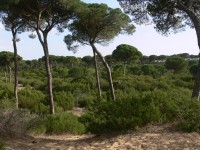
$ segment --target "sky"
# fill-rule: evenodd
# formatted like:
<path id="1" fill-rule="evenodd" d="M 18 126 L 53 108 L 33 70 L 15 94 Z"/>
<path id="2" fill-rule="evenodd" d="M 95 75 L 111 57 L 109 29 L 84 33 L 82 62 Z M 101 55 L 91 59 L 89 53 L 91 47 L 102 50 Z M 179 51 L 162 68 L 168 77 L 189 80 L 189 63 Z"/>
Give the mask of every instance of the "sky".
<path id="1" fill-rule="evenodd" d="M 133 46 L 137 48 L 142 54 L 147 56 L 152 55 L 170 55 L 182 53 L 187 53 L 197 55 L 199 51 L 197 43 L 197 39 L 195 30 L 189 28 L 182 32 L 168 35 L 169 36 L 164 36 L 156 32 L 153 25 L 142 25 L 138 26 L 137 24 L 136 28 L 136 32 L 132 35 L 120 35 L 115 38 L 109 45 L 103 46 L 97 45 L 98 50 L 104 55 L 108 55 L 112 54 L 112 51 L 115 50 L 118 45 L 123 44 L 128 44 Z M 49 55 L 66 56 L 70 56 L 81 57 L 89 55 L 93 56 L 91 47 L 87 46 L 80 47 L 78 52 L 74 54 L 73 52 L 67 50 L 65 43 L 63 41 L 64 36 L 68 34 L 67 32 L 62 33 L 58 33 L 54 28 L 50 33 L 48 38 L 49 46 Z M 23 57 L 24 60 L 31 60 L 41 58 L 44 54 L 42 47 L 39 42 L 37 38 L 35 39 L 31 39 L 27 36 L 31 33 L 24 33 L 19 35 L 20 40 L 17 44 L 18 50 L 18 54 Z M 0 51 L 9 51 L 13 52 L 12 41 L 12 37 L 11 32 L 5 31 L 5 30 L 2 24 L 0 24 Z M 84 2 L 89 3 L 106 3 L 109 7 L 116 8 L 120 7 L 117 0 L 83 0 Z"/>

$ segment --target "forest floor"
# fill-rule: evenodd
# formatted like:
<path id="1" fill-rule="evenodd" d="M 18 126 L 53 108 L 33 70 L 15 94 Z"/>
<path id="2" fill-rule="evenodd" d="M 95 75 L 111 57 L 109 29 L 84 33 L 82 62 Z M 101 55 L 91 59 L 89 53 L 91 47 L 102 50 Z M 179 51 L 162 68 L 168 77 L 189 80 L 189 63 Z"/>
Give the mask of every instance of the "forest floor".
<path id="1" fill-rule="evenodd" d="M 186 133 L 179 130 L 175 126 L 169 125 L 164 125 L 158 126 L 154 125 L 150 125 L 137 131 L 130 131 L 126 133 L 122 134 L 111 134 L 107 135 L 95 136 L 90 134 L 77 136 L 65 134 L 61 135 L 43 136 L 28 136 L 16 135 L 12 138 L 8 137 L 1 138 L 4 140 L 6 146 L 6 150 L 200 150 L 200 134 L 195 132 L 191 133 Z"/>

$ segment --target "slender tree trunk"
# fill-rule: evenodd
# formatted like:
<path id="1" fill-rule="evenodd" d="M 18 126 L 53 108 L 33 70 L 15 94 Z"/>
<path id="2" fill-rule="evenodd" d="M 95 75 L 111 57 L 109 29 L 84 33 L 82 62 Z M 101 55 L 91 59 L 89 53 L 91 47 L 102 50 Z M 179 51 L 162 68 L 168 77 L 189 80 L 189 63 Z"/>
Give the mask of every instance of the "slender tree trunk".
<path id="1" fill-rule="evenodd" d="M 15 65 L 14 70 L 14 92 L 15 100 L 16 108 L 18 109 L 19 108 L 18 93 L 18 65 L 17 52 L 16 37 L 16 31 L 15 33 L 13 29 L 12 28 L 13 41 L 14 55 L 14 67 Z"/>
<path id="2" fill-rule="evenodd" d="M 187 13 L 190 18 L 192 21 L 194 25 L 194 26 L 197 36 L 198 46 L 200 50 L 200 18 L 199 15 L 194 13 L 190 8 L 187 8 L 182 5 L 180 5 L 180 8 Z M 200 51 L 199 52 L 199 56 L 198 67 L 197 74 L 196 76 L 193 90 L 192 97 L 197 97 L 199 101 L 200 97 Z"/>
<path id="3" fill-rule="evenodd" d="M 126 62 L 124 60 L 124 76 L 126 76 Z"/>
<path id="4" fill-rule="evenodd" d="M 50 64 L 49 57 L 48 45 L 47 38 L 47 33 L 43 32 L 43 41 L 40 33 L 38 30 L 36 31 L 40 42 L 43 48 L 45 57 L 45 64 L 48 80 L 48 92 L 49 98 L 50 112 L 51 114 L 55 114 L 54 105 L 53 95 L 52 88 L 52 76 Z"/>
<path id="5" fill-rule="evenodd" d="M 101 93 L 101 89 L 99 75 L 97 63 L 96 54 L 94 50 L 93 49 L 94 59 L 95 71 L 97 84 L 98 92 L 100 98 L 102 94 Z"/>
<path id="6" fill-rule="evenodd" d="M 4 74 L 5 78 L 5 82 L 7 83 L 7 66 L 5 66 L 5 70 Z"/>
<path id="7" fill-rule="evenodd" d="M 112 99 L 115 101 L 116 100 L 113 84 L 112 77 L 110 68 L 108 64 L 102 55 L 97 49 L 93 43 L 91 43 L 91 48 L 92 46 L 93 51 L 95 51 L 100 58 L 106 69 L 109 83 L 110 90 Z"/>
<path id="8" fill-rule="evenodd" d="M 192 97 L 197 97 L 199 101 L 200 97 L 200 54 L 199 52 L 199 57 L 197 74 L 195 78 L 195 81 L 193 90 Z"/>
<path id="9" fill-rule="evenodd" d="M 197 97 L 199 101 L 200 97 L 200 51 L 199 53 L 199 57 L 198 66 L 197 75 L 196 76 L 193 90 L 192 97 Z M 195 29 L 196 31 L 198 43 L 199 50 L 200 48 L 200 21 L 199 19 L 198 24 L 196 23 Z"/>
<path id="10" fill-rule="evenodd" d="M 11 66 L 7 66 L 9 67 L 9 83 L 11 83 L 12 77 L 12 70 Z"/>

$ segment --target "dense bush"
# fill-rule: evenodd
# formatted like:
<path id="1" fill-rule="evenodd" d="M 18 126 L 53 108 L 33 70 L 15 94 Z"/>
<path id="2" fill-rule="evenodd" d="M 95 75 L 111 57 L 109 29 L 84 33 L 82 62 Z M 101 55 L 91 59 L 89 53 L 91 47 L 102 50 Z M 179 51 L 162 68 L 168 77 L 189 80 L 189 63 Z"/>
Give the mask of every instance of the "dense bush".
<path id="1" fill-rule="evenodd" d="M 127 67 L 128 71 L 128 73 L 135 75 L 141 75 L 142 71 L 141 70 L 141 66 L 137 65 L 133 65 L 135 66 L 131 66 Z"/>
<path id="2" fill-rule="evenodd" d="M 15 102 L 14 98 L 10 99 L 6 98 L 2 99 L 0 99 L 0 109 L 13 108 L 15 108 Z"/>
<path id="3" fill-rule="evenodd" d="M 140 92 L 135 91 L 132 95 L 129 95 L 114 102 L 112 101 L 103 101 L 97 102 L 91 108 L 81 119 L 86 126 L 89 132 L 98 133 L 113 131 L 122 131 L 126 130 L 133 129 L 139 126 L 140 127 L 150 123 L 156 123 L 179 122 L 183 121 L 182 119 L 189 121 L 191 124 L 191 118 L 189 115 L 194 115 L 193 122 L 197 123 L 199 122 L 196 111 L 200 111 L 200 105 L 196 106 L 196 110 L 190 110 L 193 111 L 188 114 L 184 111 L 192 106 L 186 104 L 190 104 L 191 100 L 189 96 L 189 90 L 181 89 L 171 89 L 171 91 L 163 91 L 159 90 Z M 199 124 L 196 126 L 200 127 Z"/>
<path id="4" fill-rule="evenodd" d="M 15 102 L 13 92 L 13 86 L 11 84 L 5 83 L 0 83 L 0 109 L 10 108 L 14 108 L 15 106 Z"/>
<path id="5" fill-rule="evenodd" d="M 40 91 L 28 88 L 24 88 L 26 89 L 20 90 L 18 96 L 19 94 L 19 107 L 28 109 L 34 112 L 37 111 L 36 109 L 39 104 L 40 106 L 40 103 L 45 103 L 46 99 L 46 96 Z"/>
<path id="6" fill-rule="evenodd" d="M 63 92 L 59 92 L 55 93 L 54 97 L 55 101 L 56 103 L 57 101 L 58 106 L 62 107 L 64 111 L 73 109 L 75 102 L 75 100 L 73 96 L 70 92 L 66 92 L 62 91 Z"/>
<path id="7" fill-rule="evenodd" d="M 0 150 L 5 150 L 4 144 L 2 140 L 0 140 Z"/>
<path id="8" fill-rule="evenodd" d="M 133 129 L 137 126 L 141 126 L 146 124 L 148 122 L 158 121 L 160 118 L 160 113 L 158 107 L 157 107 L 151 102 L 147 102 L 146 107 L 143 106 L 142 103 L 145 103 L 139 99 L 133 99 L 135 100 L 129 99 L 123 100 L 118 100 L 115 102 L 110 101 L 108 102 L 105 101 L 97 103 L 90 111 L 81 118 L 83 122 L 86 126 L 88 130 L 89 131 L 93 133 L 98 133 L 116 131 L 121 131 L 126 130 Z"/>
<path id="9" fill-rule="evenodd" d="M 19 82 L 24 87 L 19 90 L 19 106 L 23 109 L 27 109 L 33 114 L 40 115 L 31 120 L 29 127 L 30 131 L 39 134 L 43 133 L 48 134 L 60 133 L 64 132 L 71 133 L 84 133 L 84 126 L 77 120 L 79 119 L 71 114 L 63 113 L 74 107 L 85 107 L 88 111 L 81 119 L 89 132 L 100 133 L 110 131 L 122 131 L 132 129 L 143 126 L 150 123 L 164 123 L 173 122 L 180 123 L 181 128 L 187 131 L 198 131 L 200 126 L 200 104 L 196 101 L 191 99 L 191 95 L 194 82 L 194 78 L 196 71 L 196 62 L 185 63 L 186 60 L 181 61 L 184 67 L 176 69 L 174 63 L 178 63 L 182 58 L 171 59 L 172 64 L 169 66 L 173 68 L 168 68 L 164 61 L 157 61 L 153 55 L 143 63 L 134 64 L 130 63 L 126 64 L 126 76 L 124 76 L 124 66 L 115 62 L 111 58 L 110 61 L 113 78 L 113 82 L 116 94 L 117 101 L 113 102 L 110 95 L 106 69 L 99 63 L 98 65 L 102 95 L 100 99 L 98 96 L 98 91 L 96 87 L 95 72 L 93 65 L 89 61 L 87 68 L 84 68 L 86 64 L 82 63 L 75 63 L 78 59 L 70 58 L 71 60 L 67 62 L 61 60 L 56 63 L 52 60 L 53 90 L 54 102 L 56 115 L 52 116 L 46 116 L 49 112 L 49 104 L 47 96 L 47 87 L 46 73 L 44 68 L 44 64 L 37 64 L 37 60 L 31 67 L 27 63 L 26 70 L 19 70 Z M 15 100 L 13 90 L 13 83 L 7 83 L 3 80 L 0 80 L 0 109 L 15 108 Z M 0 76 L 4 76 L 3 72 L 0 72 Z M 166 67 L 171 70 L 173 71 L 168 71 Z M 72 59 L 76 61 L 71 61 Z"/>
<path id="10" fill-rule="evenodd" d="M 4 84 L 0 84 L 0 99 L 12 99 L 14 97 L 13 94 L 13 85 L 6 83 L 2 83 Z"/>
<path id="11" fill-rule="evenodd" d="M 187 103 L 184 103 L 184 107 L 185 106 L 180 112 L 182 114 L 181 116 L 182 118 L 181 117 L 181 122 L 180 124 L 182 128 L 183 129 L 188 132 L 198 131 L 199 133 L 200 129 L 200 104 L 199 102 L 195 100 L 190 100 L 192 101 L 187 101 Z"/>
<path id="12" fill-rule="evenodd" d="M 31 121 L 29 125 L 29 131 L 33 134 L 44 134 L 42 133 L 49 134 L 60 134 L 65 133 L 78 134 L 82 134 L 85 132 L 85 128 L 84 125 L 79 122 L 78 117 L 70 113 L 60 113 L 62 114 L 50 115 L 46 116 L 42 118 L 38 118 Z"/>
<path id="13" fill-rule="evenodd" d="M 166 68 L 173 71 L 175 73 L 177 73 L 181 71 L 186 67 L 187 63 L 185 59 L 181 57 L 177 56 L 171 56 L 173 57 L 169 57 L 166 59 L 165 66 Z"/>
<path id="14" fill-rule="evenodd" d="M 84 74 L 84 69 L 79 67 L 75 67 L 73 68 L 68 71 L 68 75 L 69 77 L 78 78 L 82 77 Z"/>

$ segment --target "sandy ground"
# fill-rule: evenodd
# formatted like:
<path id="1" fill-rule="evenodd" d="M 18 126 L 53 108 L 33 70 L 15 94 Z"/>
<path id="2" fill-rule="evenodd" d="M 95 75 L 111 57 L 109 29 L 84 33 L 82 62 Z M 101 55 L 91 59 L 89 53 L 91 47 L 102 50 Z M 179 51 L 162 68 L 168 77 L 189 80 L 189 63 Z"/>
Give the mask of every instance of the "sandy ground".
<path id="1" fill-rule="evenodd" d="M 14 138 L 4 138 L 7 150 L 200 150 L 200 134 L 195 132 L 191 133 L 185 133 L 177 130 L 176 128 L 169 125 L 163 126 L 148 126 L 138 131 L 133 131 L 123 134 L 117 134 L 96 136 L 88 134 L 88 135 L 75 136 L 66 134 L 66 135 L 42 136 L 33 137 L 27 136 L 17 136 Z"/>

